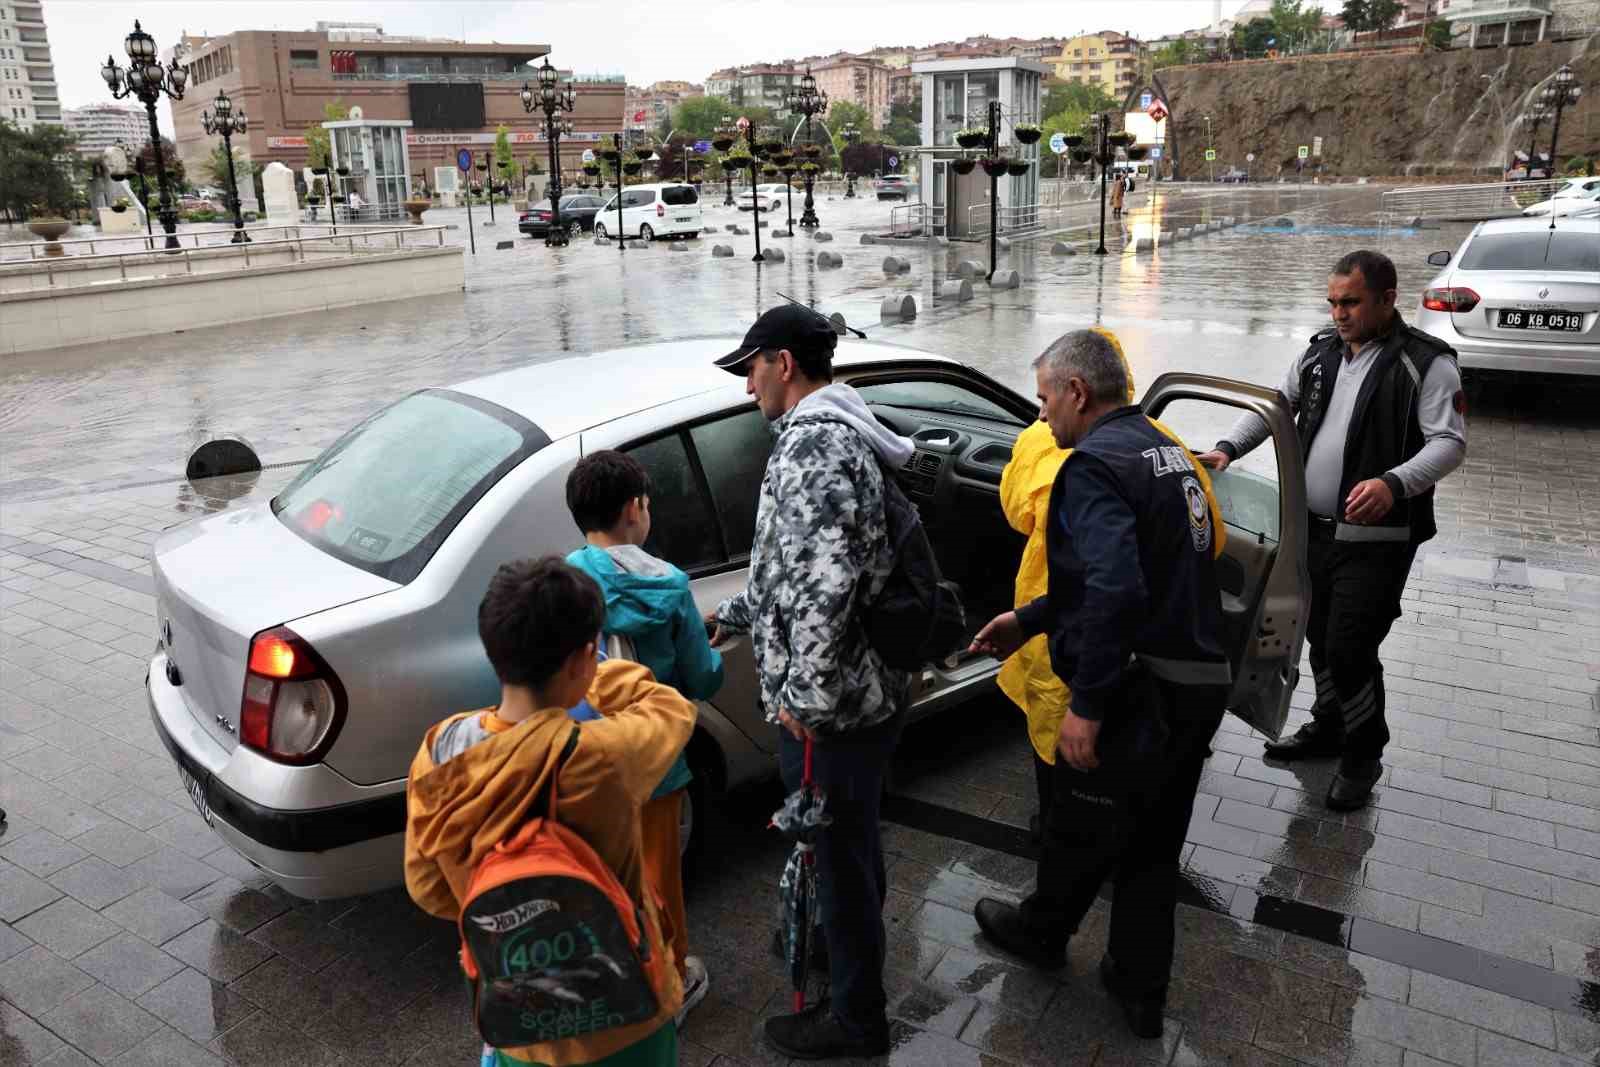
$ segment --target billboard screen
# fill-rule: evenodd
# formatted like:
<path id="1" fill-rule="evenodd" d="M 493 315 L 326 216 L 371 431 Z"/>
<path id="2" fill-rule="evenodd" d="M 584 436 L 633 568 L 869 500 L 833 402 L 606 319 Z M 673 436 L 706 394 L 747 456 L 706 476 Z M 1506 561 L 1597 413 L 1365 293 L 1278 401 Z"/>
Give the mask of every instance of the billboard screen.
<path id="1" fill-rule="evenodd" d="M 457 84 L 415 83 L 408 85 L 410 101 L 410 117 L 416 129 L 477 130 L 485 126 L 485 109 L 482 83 Z"/>

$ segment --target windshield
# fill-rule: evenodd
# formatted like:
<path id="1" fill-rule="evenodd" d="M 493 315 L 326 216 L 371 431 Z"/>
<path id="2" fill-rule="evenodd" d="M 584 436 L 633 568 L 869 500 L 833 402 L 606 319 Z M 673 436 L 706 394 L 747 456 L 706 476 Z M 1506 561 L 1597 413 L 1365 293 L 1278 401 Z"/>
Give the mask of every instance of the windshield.
<path id="1" fill-rule="evenodd" d="M 415 577 L 473 504 L 511 469 L 549 442 L 547 436 L 529 421 L 486 401 L 442 390 L 429 390 L 409 396 L 368 418 L 333 444 L 271 501 L 274 514 L 297 534 L 325 552 L 368 572 L 403 584 Z"/>
<path id="2" fill-rule="evenodd" d="M 1540 226 L 1536 231 L 1480 234 L 1470 242 L 1459 264 L 1459 270 L 1531 270 L 1590 271 L 1600 270 L 1600 241 L 1593 230 L 1551 229 Z"/>
<path id="3" fill-rule="evenodd" d="M 908 409 L 964 415 L 1016 424 L 1022 421 L 1013 413 L 964 387 L 940 380 L 923 380 L 888 383 L 870 383 L 857 387 L 862 399 L 871 404 L 881 404 Z"/>

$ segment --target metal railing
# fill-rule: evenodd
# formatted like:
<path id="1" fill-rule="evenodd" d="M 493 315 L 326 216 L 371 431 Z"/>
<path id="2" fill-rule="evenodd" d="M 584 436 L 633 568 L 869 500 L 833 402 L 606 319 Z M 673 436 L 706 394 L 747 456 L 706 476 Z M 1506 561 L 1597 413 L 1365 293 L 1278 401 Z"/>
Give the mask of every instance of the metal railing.
<path id="1" fill-rule="evenodd" d="M 151 235 L 142 234 L 113 237 L 63 239 L 56 242 L 37 241 L 0 243 L 0 263 L 10 263 L 78 258 L 106 254 L 165 253 L 166 234 L 158 232 Z M 231 246 L 233 230 L 230 226 L 218 226 L 212 229 L 183 231 L 176 235 L 181 247 L 206 248 Z M 328 223 L 318 221 L 291 225 L 248 227 L 252 243 L 267 243 L 301 237 L 300 231 L 307 228 L 327 229 Z M 45 246 L 51 243 L 62 246 L 64 256 L 44 255 Z M 367 230 L 358 226 L 351 233 L 358 237 Z M 379 227 L 375 232 L 389 232 L 393 227 Z M 126 248 L 131 245 L 139 246 L 131 250 Z"/>
<path id="2" fill-rule="evenodd" d="M 891 209 L 891 233 L 895 235 L 914 235 L 928 233 L 927 229 L 930 205 L 923 202 L 900 204 Z"/>
<path id="3" fill-rule="evenodd" d="M 1567 182 L 1563 179 L 1435 186 L 1390 190 L 1382 193 L 1379 209 L 1385 220 L 1414 217 L 1444 220 L 1472 220 L 1518 215 L 1526 207 L 1549 198 Z"/>
<path id="4" fill-rule="evenodd" d="M 368 229 L 273 240 L 252 239 L 251 243 L 211 245 L 173 250 L 159 249 L 47 258 L 33 261 L 33 267 L 43 267 L 49 289 L 83 288 L 104 284 L 108 278 L 87 276 L 99 273 L 94 268 L 116 266 L 120 282 L 177 276 L 204 276 L 218 272 L 194 269 L 196 257 L 222 259 L 242 256 L 244 268 L 250 268 L 252 253 L 259 260 L 288 250 L 290 263 L 308 262 L 308 245 L 312 252 L 342 253 L 347 257 L 406 250 L 420 246 L 445 247 L 445 226 Z M 4 290 L 5 271 L 0 271 L 0 294 L 11 296 L 41 293 L 38 289 Z M 182 268 L 139 273 L 138 266 L 176 268 L 181 263 Z M 74 274 L 87 277 L 73 285 L 71 279 Z M 37 277 L 38 269 L 22 275 Z M 129 265 L 135 266 L 135 274 L 129 275 Z M 160 235 L 149 240 L 162 240 Z"/>

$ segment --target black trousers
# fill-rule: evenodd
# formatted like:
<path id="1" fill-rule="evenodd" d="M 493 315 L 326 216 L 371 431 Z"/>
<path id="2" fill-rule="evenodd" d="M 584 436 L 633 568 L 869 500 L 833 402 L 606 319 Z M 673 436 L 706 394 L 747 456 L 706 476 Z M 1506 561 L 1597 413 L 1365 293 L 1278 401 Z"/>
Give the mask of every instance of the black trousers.
<path id="1" fill-rule="evenodd" d="M 1417 548 L 1410 542 L 1343 542 L 1334 540 L 1331 526 L 1314 520 L 1307 549 L 1312 592 L 1307 634 L 1310 660 L 1317 693 L 1313 713 L 1319 727 L 1344 736 L 1344 760 L 1361 761 L 1378 760 L 1390 738 L 1379 649 L 1394 621 L 1401 616 L 1401 597 Z"/>
<path id="2" fill-rule="evenodd" d="M 1077 929 L 1107 877 L 1115 877 L 1109 948 L 1125 989 L 1136 995 L 1164 996 L 1173 957 L 1178 865 L 1211 738 L 1221 721 L 1227 689 L 1213 686 L 1184 686 L 1153 679 L 1149 685 L 1126 691 L 1125 705 L 1109 713 L 1100 744 L 1101 768 L 1090 774 L 1079 773 L 1060 757 L 1054 765 L 1036 891 L 1020 905 L 1025 925 L 1044 942 L 1064 943 Z M 1139 766 L 1120 766 L 1106 758 L 1104 739 L 1113 715 L 1160 714 L 1170 732 L 1161 758 Z M 1160 704 L 1159 708 L 1128 706 L 1133 702 Z"/>

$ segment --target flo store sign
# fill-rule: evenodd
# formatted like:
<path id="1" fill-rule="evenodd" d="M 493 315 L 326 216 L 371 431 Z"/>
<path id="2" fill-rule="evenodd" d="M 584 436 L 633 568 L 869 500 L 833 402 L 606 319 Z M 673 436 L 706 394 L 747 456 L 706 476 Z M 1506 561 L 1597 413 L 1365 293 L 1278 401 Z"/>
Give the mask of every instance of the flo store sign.
<path id="1" fill-rule="evenodd" d="M 407 130 L 406 140 L 407 146 L 439 146 L 454 147 L 466 144 L 477 145 L 493 145 L 497 134 L 489 132 L 463 133 L 420 133 Z M 272 149 L 305 148 L 309 145 L 304 136 L 276 136 L 267 138 L 267 148 Z M 543 131 L 531 132 L 510 132 L 507 136 L 512 145 L 540 144 L 545 143 L 547 139 Z M 575 132 L 562 135 L 562 141 L 599 143 L 606 135 L 599 132 Z"/>

